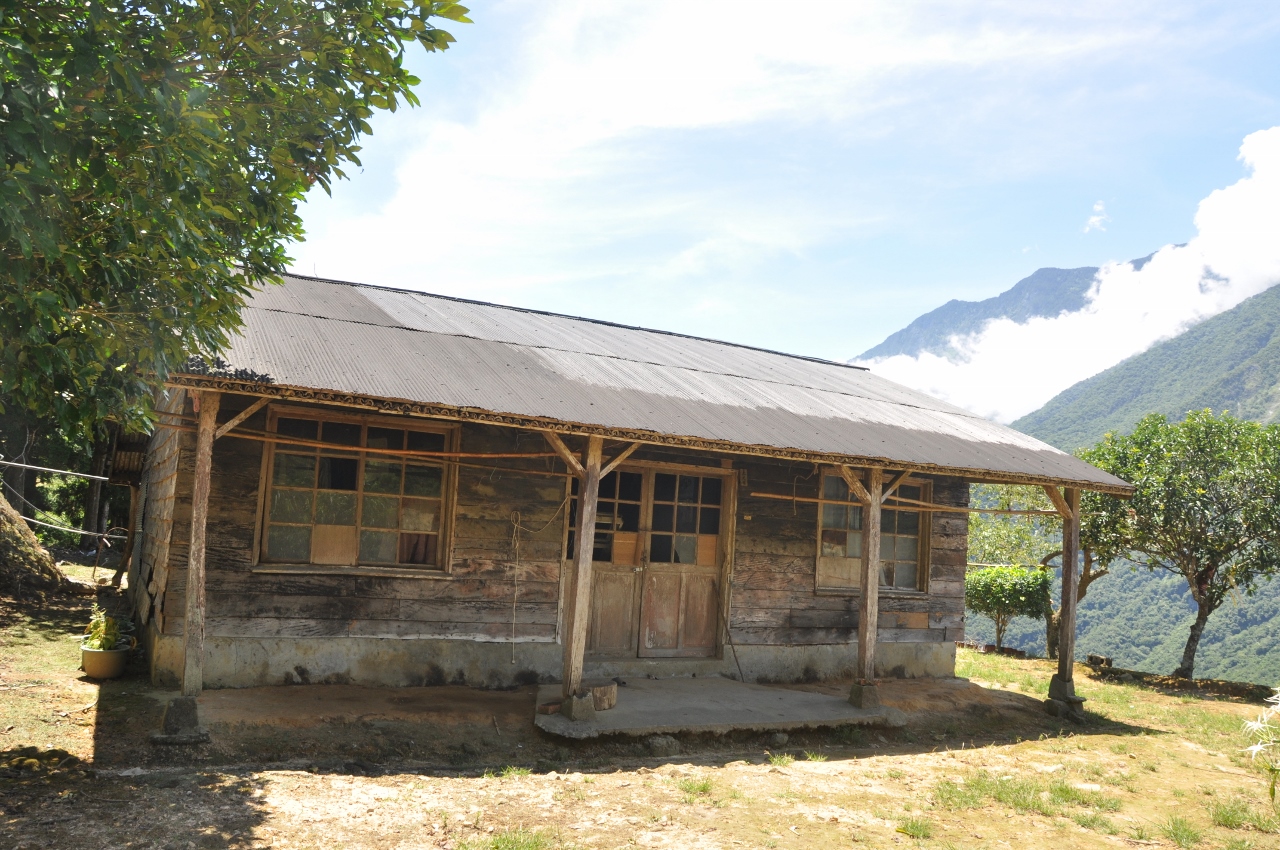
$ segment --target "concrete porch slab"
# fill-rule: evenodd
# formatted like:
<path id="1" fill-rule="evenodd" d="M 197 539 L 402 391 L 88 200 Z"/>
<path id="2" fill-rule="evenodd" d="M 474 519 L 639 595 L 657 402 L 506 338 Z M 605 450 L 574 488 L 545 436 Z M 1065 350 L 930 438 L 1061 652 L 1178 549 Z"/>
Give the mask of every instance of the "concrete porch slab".
<path id="1" fill-rule="evenodd" d="M 708 677 L 628 680 L 627 685 L 619 688 L 616 708 L 596 713 L 595 720 L 575 722 L 559 714 L 535 714 L 534 723 L 546 732 L 570 739 L 586 739 L 612 734 L 635 736 L 683 732 L 776 731 L 847 726 L 901 727 L 907 719 L 897 708 L 856 709 L 841 697 L 763 685 L 745 683 L 717 676 Z M 538 704 L 560 699 L 560 685 L 543 685 L 538 690 Z"/>

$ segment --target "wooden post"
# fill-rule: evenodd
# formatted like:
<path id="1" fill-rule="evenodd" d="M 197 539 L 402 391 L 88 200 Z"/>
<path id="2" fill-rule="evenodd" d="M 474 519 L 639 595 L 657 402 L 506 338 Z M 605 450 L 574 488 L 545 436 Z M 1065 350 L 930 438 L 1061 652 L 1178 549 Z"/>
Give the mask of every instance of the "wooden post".
<path id="1" fill-rule="evenodd" d="M 185 601 L 183 696 L 196 697 L 202 692 L 202 672 L 204 656 L 206 527 L 211 474 L 211 454 L 221 395 L 215 391 L 200 390 L 195 398 L 199 409 L 189 543 L 189 553 Z"/>
<path id="2" fill-rule="evenodd" d="M 603 437 L 591 436 L 588 441 L 579 495 L 577 541 L 573 570 L 568 587 L 563 653 L 563 699 L 568 700 L 581 689 L 592 585 L 592 564 L 598 495 L 602 464 Z"/>
<path id="3" fill-rule="evenodd" d="M 1057 679 L 1073 693 L 1074 644 L 1076 632 L 1076 619 L 1078 574 L 1077 563 L 1080 547 L 1080 490 L 1072 488 L 1064 488 L 1066 512 L 1063 517 L 1062 584 L 1058 667 Z"/>
<path id="4" fill-rule="evenodd" d="M 871 682 L 875 677 L 875 651 L 878 622 L 878 592 L 880 577 L 881 511 L 883 495 L 883 469 L 873 467 L 868 473 L 866 489 L 869 500 L 863 520 L 863 538 L 858 639 L 857 678 Z"/>

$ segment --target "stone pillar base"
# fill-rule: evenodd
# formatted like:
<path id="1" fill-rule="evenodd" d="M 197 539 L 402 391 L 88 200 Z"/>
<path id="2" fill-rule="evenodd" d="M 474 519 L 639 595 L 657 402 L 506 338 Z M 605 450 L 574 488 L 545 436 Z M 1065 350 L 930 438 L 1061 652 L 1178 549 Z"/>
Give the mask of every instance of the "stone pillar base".
<path id="1" fill-rule="evenodd" d="M 876 684 L 872 683 L 855 682 L 851 687 L 848 699 L 849 703 L 858 709 L 873 709 L 881 707 Z"/>
<path id="2" fill-rule="evenodd" d="M 206 743 L 210 740 L 209 732 L 198 725 L 198 711 L 195 697 L 183 696 L 172 699 L 164 711 L 161 731 L 153 733 L 150 738 L 154 744 L 186 745 Z"/>
<path id="3" fill-rule="evenodd" d="M 561 713 L 573 721 L 590 721 L 595 719 L 596 710 L 594 695 L 588 690 L 564 699 L 561 706 Z"/>

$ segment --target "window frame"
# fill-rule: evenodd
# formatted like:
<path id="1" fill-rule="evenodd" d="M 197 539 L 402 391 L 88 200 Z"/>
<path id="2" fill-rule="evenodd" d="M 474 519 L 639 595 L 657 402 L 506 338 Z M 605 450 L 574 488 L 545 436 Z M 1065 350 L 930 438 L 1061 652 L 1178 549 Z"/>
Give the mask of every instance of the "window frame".
<path id="1" fill-rule="evenodd" d="M 398 458 L 405 462 L 411 461 L 413 456 L 367 452 L 367 446 L 353 446 L 350 450 L 357 459 L 356 515 L 357 551 L 356 563 L 348 565 L 268 559 L 267 552 L 276 455 L 280 442 L 266 442 L 259 481 L 258 513 L 254 545 L 254 569 L 258 572 L 283 572 L 437 578 L 451 573 L 458 472 L 457 464 L 447 459 L 420 458 L 428 463 L 438 463 L 441 468 L 440 512 L 435 564 L 362 563 L 358 556 L 360 521 L 363 506 L 365 462 L 370 459 Z M 347 413 L 303 406 L 268 405 L 266 431 L 275 435 L 279 418 L 299 418 L 325 423 L 332 422 L 354 424 L 362 427 L 362 442 L 367 441 L 367 428 L 374 427 L 438 434 L 444 437 L 444 452 L 457 452 L 461 429 L 460 424 L 408 418 Z M 316 453 L 318 457 L 325 451 L 341 451 L 320 449 Z"/>
<path id="2" fill-rule="evenodd" d="M 878 595 L 893 595 L 914 596 L 929 594 L 932 517 L 932 512 L 914 508 L 909 505 L 890 505 L 882 505 L 882 510 L 909 511 L 919 516 L 917 548 L 917 582 L 914 588 L 899 587 L 880 583 L 878 587 Z M 852 506 L 863 510 L 868 506 L 852 501 L 842 501 L 824 498 L 824 477 L 842 478 L 839 472 L 825 469 L 819 475 L 816 513 L 814 595 L 843 596 L 861 596 L 862 586 L 820 585 L 822 551 L 823 507 L 827 504 Z M 932 483 L 930 479 L 909 476 L 900 483 L 896 493 L 904 486 L 920 487 L 920 502 L 932 502 Z M 866 481 L 865 472 L 855 469 L 855 474 L 865 487 Z M 883 561 L 877 568 L 877 575 L 882 575 Z"/>

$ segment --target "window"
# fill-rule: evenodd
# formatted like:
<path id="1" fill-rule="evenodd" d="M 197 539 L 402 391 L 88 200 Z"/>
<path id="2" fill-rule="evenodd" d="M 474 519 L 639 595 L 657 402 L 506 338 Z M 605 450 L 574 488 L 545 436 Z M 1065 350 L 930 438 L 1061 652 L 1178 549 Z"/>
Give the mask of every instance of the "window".
<path id="1" fill-rule="evenodd" d="M 324 448 L 292 443 L 273 444 L 262 560 L 278 563 L 348 566 L 361 565 L 436 568 L 441 567 L 446 469 L 440 460 L 411 456 L 412 452 L 445 452 L 448 432 L 390 422 L 321 418 L 292 410 L 273 412 L 270 427 L 279 435 L 331 444 Z"/>
<path id="2" fill-rule="evenodd" d="M 816 587 L 820 590 L 851 590 L 859 587 L 862 561 L 864 507 L 855 503 L 843 478 L 837 474 L 823 473 L 819 507 L 819 532 Z M 927 534 L 922 534 L 922 527 L 928 527 L 924 512 L 903 507 L 886 507 L 881 510 L 880 586 L 903 590 L 918 590 L 923 587 L 921 566 L 925 559 L 922 539 L 927 541 Z M 894 493 L 904 499 L 926 501 L 927 485 L 902 484 Z"/>
<path id="3" fill-rule="evenodd" d="M 719 477 L 657 472 L 615 471 L 601 478 L 593 550 L 593 561 L 625 565 L 640 565 L 647 531 L 649 563 L 715 566 L 721 521 L 723 479 Z M 579 481 L 572 478 L 565 557 L 571 559 L 575 555 Z M 649 522 L 646 529 L 641 523 L 645 508 L 646 478 L 649 495 Z"/>

